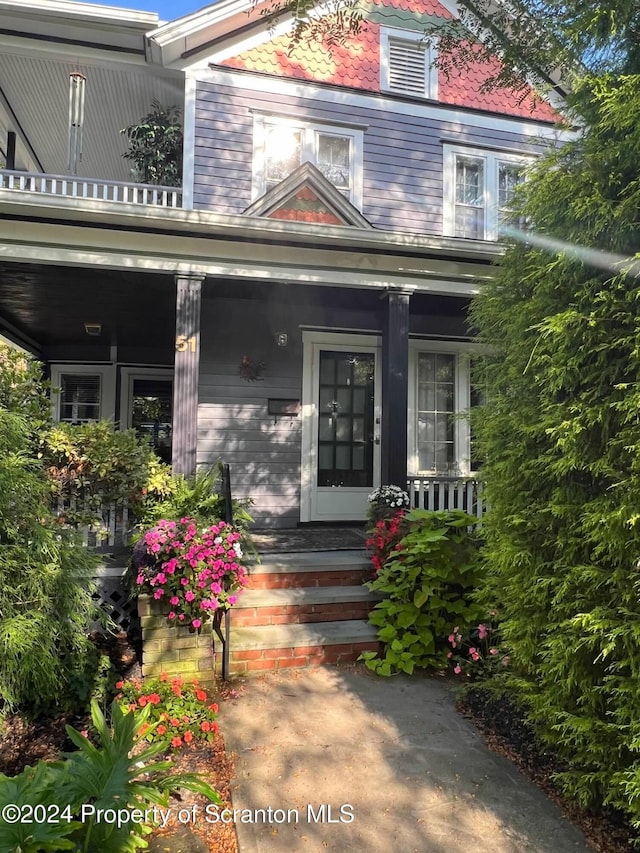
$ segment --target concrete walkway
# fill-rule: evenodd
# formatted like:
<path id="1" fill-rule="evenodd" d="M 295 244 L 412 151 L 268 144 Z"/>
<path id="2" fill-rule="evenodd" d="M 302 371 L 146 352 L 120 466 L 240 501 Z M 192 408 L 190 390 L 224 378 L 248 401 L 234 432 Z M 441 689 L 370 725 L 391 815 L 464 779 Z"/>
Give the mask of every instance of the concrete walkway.
<path id="1" fill-rule="evenodd" d="M 489 751 L 473 727 L 455 711 L 452 694 L 444 682 L 422 676 L 381 679 L 360 668 L 317 668 L 258 676 L 243 683 L 238 698 L 223 704 L 220 721 L 228 749 L 238 754 L 233 798 L 241 853 L 445 853 L 585 853 L 591 849 L 580 832 L 563 819 L 558 809 L 506 759 Z"/>

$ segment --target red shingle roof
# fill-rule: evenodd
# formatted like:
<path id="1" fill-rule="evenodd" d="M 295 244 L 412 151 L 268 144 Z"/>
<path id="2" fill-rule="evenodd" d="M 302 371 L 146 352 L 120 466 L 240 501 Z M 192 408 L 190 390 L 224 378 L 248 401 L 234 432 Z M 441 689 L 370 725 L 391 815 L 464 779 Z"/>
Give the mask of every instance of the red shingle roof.
<path id="1" fill-rule="evenodd" d="M 327 83 L 367 91 L 380 91 L 380 24 L 370 21 L 365 21 L 358 35 L 349 39 L 347 44 L 337 47 L 331 53 L 319 42 L 298 45 L 289 55 L 289 35 L 280 36 L 222 62 L 224 66 L 296 79 Z M 547 103 L 536 99 L 531 95 L 521 100 L 510 89 L 493 89 L 486 93 L 480 92 L 481 84 L 499 63 L 497 59 L 492 63 L 475 63 L 461 68 L 458 76 L 448 78 L 439 72 L 439 102 L 456 106 L 461 106 L 525 118 L 553 122 L 558 121 L 558 115 Z M 377 8 L 401 9 L 450 19 L 450 13 L 435 0 L 373 0 Z"/>

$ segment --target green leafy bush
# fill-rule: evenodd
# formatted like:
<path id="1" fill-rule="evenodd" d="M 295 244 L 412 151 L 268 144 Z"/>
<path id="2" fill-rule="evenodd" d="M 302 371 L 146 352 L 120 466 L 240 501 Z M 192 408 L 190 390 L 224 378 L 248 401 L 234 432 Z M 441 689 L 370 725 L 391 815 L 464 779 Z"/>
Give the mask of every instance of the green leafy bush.
<path id="1" fill-rule="evenodd" d="M 207 526 L 225 518 L 225 503 L 221 488 L 222 465 L 218 463 L 207 469 L 199 469 L 194 476 L 174 475 L 167 487 L 165 494 L 157 499 L 148 500 L 146 504 L 140 520 L 146 529 L 163 519 L 180 519 L 185 517 L 194 519 L 198 526 Z M 245 532 L 253 520 L 248 511 L 252 503 L 250 499 L 240 501 L 234 500 L 232 506 L 235 526 Z"/>
<path id="2" fill-rule="evenodd" d="M 164 107 L 154 98 L 151 111 L 138 122 L 121 130 L 128 140 L 129 146 L 127 150 L 122 156 L 134 164 L 132 171 L 134 180 L 144 183 L 168 186 L 180 186 L 182 178 L 182 164 L 183 132 L 180 120 L 180 109 L 176 106 Z"/>
<path id="3" fill-rule="evenodd" d="M 146 679 L 143 683 L 138 680 L 117 682 L 116 687 L 120 692 L 117 699 L 125 713 L 137 712 L 144 707 L 149 707 L 147 720 L 140 726 L 139 735 L 151 743 L 163 743 L 166 748 L 179 749 L 186 744 L 213 741 L 218 731 L 217 715 L 218 704 L 210 701 L 207 693 L 195 678 L 186 682 L 180 677 L 171 678 L 163 672 L 158 678 Z"/>
<path id="4" fill-rule="evenodd" d="M 36 436 L 39 430 L 50 424 L 51 410 L 48 397 L 49 383 L 43 380 L 42 365 L 32 357 L 0 343 L 0 409 L 20 414 L 28 420 L 30 435 Z"/>
<path id="5" fill-rule="evenodd" d="M 95 700 L 92 704 L 92 719 L 98 742 L 97 746 L 81 733 L 68 726 L 67 732 L 77 749 L 61 761 L 49 764 L 42 762 L 15 777 L 0 776 L 0 853 L 38 853 L 42 851 L 81 850 L 85 853 L 131 853 L 147 844 L 144 837 L 153 829 L 148 821 L 140 820 L 133 810 L 148 811 L 154 806 L 167 808 L 169 792 L 184 789 L 203 794 L 215 803 L 221 803 L 217 793 L 197 774 L 171 774 L 171 760 L 153 760 L 166 748 L 162 742 L 140 748 L 142 727 L 148 725 L 149 709 L 126 715 L 115 702 L 111 712 L 111 729 L 107 723 Z M 11 822 L 12 811 L 5 808 L 12 805 L 26 815 L 32 814 L 32 821 Z"/>
<path id="6" fill-rule="evenodd" d="M 77 425 L 62 423 L 52 426 L 43 436 L 43 458 L 46 465 L 53 495 L 62 505 L 64 520 L 74 526 L 91 525 L 99 530 L 104 524 L 105 516 L 111 504 L 122 505 L 126 503 L 134 519 L 143 512 L 143 504 L 161 500 L 170 493 L 173 486 L 170 468 L 159 460 L 146 438 L 138 436 L 134 429 L 117 431 L 109 420 Z"/>
<path id="7" fill-rule="evenodd" d="M 468 528 L 478 520 L 458 510 L 433 512 L 414 510 L 404 517 L 408 531 L 386 561 L 376 579 L 368 584 L 369 589 L 384 596 L 369 615 L 370 622 L 379 628 L 378 636 L 385 648 L 381 656 L 371 651 L 361 655 L 367 666 L 378 674 L 387 676 L 399 670 L 411 674 L 415 668 L 443 667 L 447 660 L 446 638 L 455 626 L 469 626 L 480 616 L 480 608 L 470 601 L 470 594 L 479 581 L 480 565 L 476 543 Z"/>

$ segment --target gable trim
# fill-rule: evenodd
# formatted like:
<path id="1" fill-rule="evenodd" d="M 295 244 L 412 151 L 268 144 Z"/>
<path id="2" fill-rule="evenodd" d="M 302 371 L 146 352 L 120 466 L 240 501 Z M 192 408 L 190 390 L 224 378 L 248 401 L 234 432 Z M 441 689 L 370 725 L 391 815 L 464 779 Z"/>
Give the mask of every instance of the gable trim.
<path id="1" fill-rule="evenodd" d="M 320 200 L 344 225 L 369 229 L 374 228 L 366 219 L 324 176 L 316 166 L 309 162 L 305 162 L 277 185 L 247 207 L 243 214 L 250 216 L 257 216 L 268 217 L 283 206 L 295 193 L 304 187 L 310 187 Z"/>

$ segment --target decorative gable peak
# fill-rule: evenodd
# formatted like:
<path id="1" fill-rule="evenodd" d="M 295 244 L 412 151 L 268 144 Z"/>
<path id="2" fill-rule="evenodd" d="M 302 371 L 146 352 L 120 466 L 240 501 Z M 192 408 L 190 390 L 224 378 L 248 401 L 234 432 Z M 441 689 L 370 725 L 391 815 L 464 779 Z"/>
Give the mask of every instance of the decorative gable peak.
<path id="1" fill-rule="evenodd" d="M 346 226 L 371 229 L 371 225 L 343 194 L 338 191 L 312 163 L 306 161 L 279 183 L 251 204 L 243 213 L 250 216 L 261 216 L 273 219 L 320 224 Z"/>

